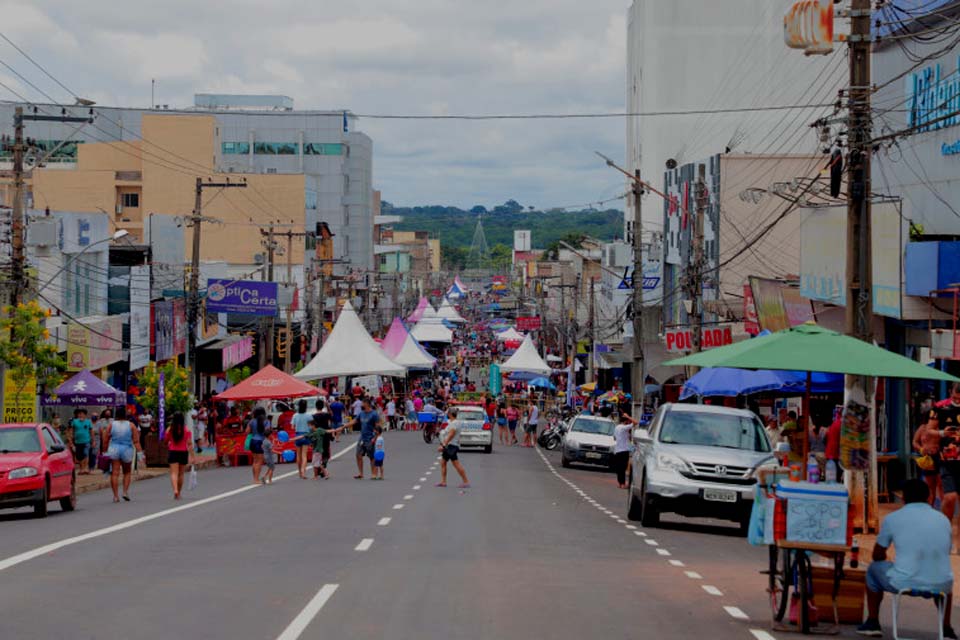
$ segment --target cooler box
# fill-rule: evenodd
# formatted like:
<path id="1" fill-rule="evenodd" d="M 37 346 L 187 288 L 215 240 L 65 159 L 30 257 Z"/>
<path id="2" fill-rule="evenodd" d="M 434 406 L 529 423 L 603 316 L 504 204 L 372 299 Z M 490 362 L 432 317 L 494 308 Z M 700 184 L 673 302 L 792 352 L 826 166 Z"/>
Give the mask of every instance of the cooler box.
<path id="1" fill-rule="evenodd" d="M 417 414 L 418 418 L 418 422 L 422 424 L 425 423 L 433 423 L 437 422 L 437 414 L 430 412 L 422 412 Z"/>
<path id="2" fill-rule="evenodd" d="M 776 493 L 778 498 L 786 500 L 786 540 L 793 542 L 803 542 L 820 544 L 843 545 L 847 544 L 847 522 L 849 498 L 845 485 L 838 483 L 815 483 L 781 480 L 777 485 Z"/>

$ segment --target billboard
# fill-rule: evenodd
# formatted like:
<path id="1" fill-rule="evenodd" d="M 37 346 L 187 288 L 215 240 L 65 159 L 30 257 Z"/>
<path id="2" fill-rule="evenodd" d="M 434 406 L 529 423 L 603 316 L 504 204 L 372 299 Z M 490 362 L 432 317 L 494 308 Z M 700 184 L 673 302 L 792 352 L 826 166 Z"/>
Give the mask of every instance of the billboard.
<path id="1" fill-rule="evenodd" d="M 514 251 L 531 251 L 531 240 L 532 236 L 530 230 L 514 230 Z"/>
<path id="2" fill-rule="evenodd" d="M 516 329 L 521 332 L 535 331 L 541 329 L 541 318 L 538 316 L 521 316 L 516 318 Z"/>
<path id="3" fill-rule="evenodd" d="M 846 306 L 846 292 L 845 287 L 846 263 L 847 212 L 845 206 L 806 208 L 800 210 L 802 216 L 800 261 L 801 273 L 800 292 L 803 297 L 831 303 L 841 306 Z"/>
<path id="4" fill-rule="evenodd" d="M 120 360 L 123 355 L 123 320 L 121 316 L 106 316 L 97 318 L 86 318 L 83 323 L 72 321 L 67 326 L 67 367 L 69 371 L 96 370 Z"/>
<path id="5" fill-rule="evenodd" d="M 211 313 L 231 313 L 264 316 L 276 316 L 278 303 L 278 284 L 274 282 L 250 281 L 241 281 L 226 279 L 208 279 L 206 295 L 206 310 Z"/>
<path id="6" fill-rule="evenodd" d="M 772 280 L 750 276 L 749 282 L 760 327 L 769 331 L 774 332 L 789 328 L 790 324 L 781 294 L 781 281 Z"/>
<path id="7" fill-rule="evenodd" d="M 145 265 L 131 267 L 129 276 L 130 282 L 130 291 L 129 295 L 130 305 L 129 311 L 130 333 L 129 365 L 131 372 L 144 367 L 150 362 L 150 335 L 151 331 L 150 314 L 150 267 Z"/>

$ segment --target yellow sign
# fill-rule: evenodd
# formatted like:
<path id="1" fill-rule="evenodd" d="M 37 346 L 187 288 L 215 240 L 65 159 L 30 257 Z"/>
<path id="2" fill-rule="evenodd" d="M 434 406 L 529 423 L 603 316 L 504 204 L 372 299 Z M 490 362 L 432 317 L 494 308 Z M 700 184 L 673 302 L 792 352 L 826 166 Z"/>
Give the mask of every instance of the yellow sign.
<path id="1" fill-rule="evenodd" d="M 12 372 L 7 370 L 4 377 L 3 418 L 3 423 L 31 423 L 37 421 L 36 409 L 37 391 L 37 385 L 35 376 L 28 379 L 22 389 L 18 389 L 12 379 Z"/>

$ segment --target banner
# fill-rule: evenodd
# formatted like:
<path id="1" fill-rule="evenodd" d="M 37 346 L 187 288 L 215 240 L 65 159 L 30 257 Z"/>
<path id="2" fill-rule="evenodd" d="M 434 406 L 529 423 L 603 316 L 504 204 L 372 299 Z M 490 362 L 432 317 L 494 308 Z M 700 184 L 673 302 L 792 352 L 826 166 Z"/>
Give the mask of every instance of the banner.
<path id="1" fill-rule="evenodd" d="M 165 434 L 165 375 L 162 371 L 159 373 L 158 386 L 158 421 L 159 437 L 162 442 Z"/>
<path id="2" fill-rule="evenodd" d="M 156 302 L 152 305 L 151 310 L 152 319 L 151 330 L 154 359 L 158 363 L 174 358 L 174 336 L 173 305 L 172 301 L 166 300 Z"/>
<path id="3" fill-rule="evenodd" d="M 786 311 L 781 294 L 782 282 L 751 276 L 749 282 L 752 293 L 760 327 L 771 332 L 776 332 L 791 327 Z"/>
<path id="4" fill-rule="evenodd" d="M 278 285 L 274 282 L 248 281 L 238 281 L 227 279 L 208 279 L 206 295 L 207 311 L 214 313 L 232 313 L 265 316 L 277 316 Z"/>
<path id="5" fill-rule="evenodd" d="M 516 329 L 521 332 L 537 331 L 541 329 L 541 318 L 537 316 L 521 316 L 516 318 Z"/>
<path id="6" fill-rule="evenodd" d="M 4 378 L 3 411 L 3 423 L 33 423 L 37 422 L 36 408 L 37 384 L 35 377 L 28 379 L 21 391 L 17 389 L 13 381 L 11 370 L 6 370 Z"/>
<path id="7" fill-rule="evenodd" d="M 749 284 L 743 284 L 744 295 L 743 300 L 743 308 L 744 326 L 746 333 L 753 336 L 757 335 L 760 331 L 759 321 L 755 304 L 751 288 Z"/>
<path id="8" fill-rule="evenodd" d="M 502 390 L 502 381 L 500 367 L 499 365 L 494 363 L 490 365 L 488 386 L 491 393 L 496 396 L 500 394 Z"/>
<path id="9" fill-rule="evenodd" d="M 693 335 L 691 330 L 686 328 L 677 328 L 675 329 L 667 329 L 664 334 L 666 351 L 671 353 L 682 352 L 688 352 L 693 350 Z M 732 326 L 725 327 L 703 328 L 701 335 L 701 350 L 732 344 Z"/>
<path id="10" fill-rule="evenodd" d="M 151 313 L 150 298 L 150 267 L 145 265 L 130 267 L 130 311 L 130 334 L 129 367 L 131 372 L 144 367 L 150 362 Z"/>
<path id="11" fill-rule="evenodd" d="M 67 363 L 69 371 L 95 370 L 123 359 L 123 324 L 121 316 L 107 316 L 95 319 L 86 319 L 83 323 L 72 321 L 67 326 Z"/>

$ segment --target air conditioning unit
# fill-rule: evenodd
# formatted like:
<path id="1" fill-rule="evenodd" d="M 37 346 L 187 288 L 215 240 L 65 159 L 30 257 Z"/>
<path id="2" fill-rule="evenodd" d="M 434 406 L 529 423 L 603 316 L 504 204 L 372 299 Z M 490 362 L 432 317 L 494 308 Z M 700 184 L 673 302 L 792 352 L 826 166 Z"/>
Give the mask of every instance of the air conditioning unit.
<path id="1" fill-rule="evenodd" d="M 265 173 L 270 174 L 276 174 L 278 169 L 273 167 L 269 167 L 265 169 Z"/>

